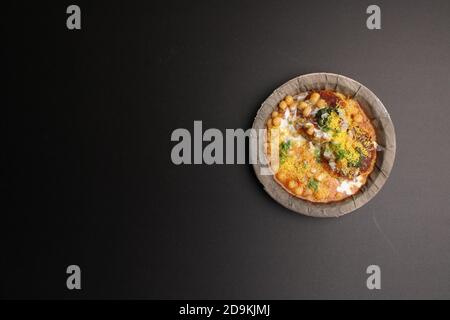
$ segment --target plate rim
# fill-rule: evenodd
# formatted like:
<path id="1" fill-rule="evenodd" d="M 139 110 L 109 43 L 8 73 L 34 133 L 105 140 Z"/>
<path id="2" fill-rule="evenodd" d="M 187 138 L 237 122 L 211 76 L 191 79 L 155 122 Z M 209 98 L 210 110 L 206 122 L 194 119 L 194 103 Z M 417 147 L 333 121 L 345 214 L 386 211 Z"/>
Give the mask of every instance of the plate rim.
<path id="1" fill-rule="evenodd" d="M 319 86 L 325 89 L 330 86 L 335 86 L 334 90 L 343 89 L 351 92 L 355 91 L 353 95 L 360 103 L 364 100 L 364 112 L 373 112 L 378 115 L 371 119 L 372 124 L 377 120 L 383 129 L 378 128 L 377 137 L 377 142 L 379 141 L 378 133 L 381 132 L 386 142 L 382 163 L 377 165 L 371 173 L 365 185 L 354 195 L 343 200 L 326 204 L 315 203 L 295 197 L 282 188 L 271 176 L 260 175 L 260 171 L 262 167 L 259 161 L 252 164 L 257 178 L 271 198 L 286 208 L 297 213 L 308 216 L 324 218 L 333 217 L 339 217 L 359 209 L 370 201 L 381 189 L 390 175 L 395 160 L 396 144 L 395 128 L 391 118 L 386 108 L 379 98 L 368 88 L 356 80 L 340 74 L 325 72 L 316 72 L 297 76 L 287 81 L 275 89 L 263 102 L 257 112 L 252 125 L 252 129 L 263 129 L 268 118 L 268 113 L 274 110 L 281 98 L 287 94 L 286 92 L 297 86 L 297 94 L 303 92 L 315 89 L 320 90 Z M 331 80 L 337 83 L 327 82 Z M 266 157 L 265 152 L 261 152 Z M 379 155 L 377 153 L 377 163 Z M 274 101 L 278 102 L 273 105 Z"/>

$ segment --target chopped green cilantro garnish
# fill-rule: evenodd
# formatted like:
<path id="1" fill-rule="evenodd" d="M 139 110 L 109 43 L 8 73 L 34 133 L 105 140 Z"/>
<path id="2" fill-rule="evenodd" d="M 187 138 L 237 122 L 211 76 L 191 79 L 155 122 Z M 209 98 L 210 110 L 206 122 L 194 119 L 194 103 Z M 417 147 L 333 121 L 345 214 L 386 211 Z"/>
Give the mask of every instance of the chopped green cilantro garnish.
<path id="1" fill-rule="evenodd" d="M 290 140 L 286 142 L 281 142 L 280 145 L 279 150 L 279 154 L 280 164 L 283 164 L 287 158 L 288 152 L 291 146 L 291 142 Z"/>
<path id="2" fill-rule="evenodd" d="M 317 191 L 319 183 L 319 181 L 313 178 L 310 178 L 307 185 L 308 188 L 314 191 Z"/>

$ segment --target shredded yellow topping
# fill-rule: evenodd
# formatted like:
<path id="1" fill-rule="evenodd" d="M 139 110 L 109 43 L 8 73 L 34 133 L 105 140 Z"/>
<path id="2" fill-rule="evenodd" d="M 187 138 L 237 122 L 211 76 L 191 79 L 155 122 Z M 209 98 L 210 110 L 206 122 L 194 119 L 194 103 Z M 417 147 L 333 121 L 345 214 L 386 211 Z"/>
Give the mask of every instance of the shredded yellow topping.
<path id="1" fill-rule="evenodd" d="M 330 130 L 336 131 L 340 130 L 340 122 L 341 120 L 339 116 L 336 112 L 331 112 L 331 113 L 328 118 L 328 122 L 327 124 Z"/>

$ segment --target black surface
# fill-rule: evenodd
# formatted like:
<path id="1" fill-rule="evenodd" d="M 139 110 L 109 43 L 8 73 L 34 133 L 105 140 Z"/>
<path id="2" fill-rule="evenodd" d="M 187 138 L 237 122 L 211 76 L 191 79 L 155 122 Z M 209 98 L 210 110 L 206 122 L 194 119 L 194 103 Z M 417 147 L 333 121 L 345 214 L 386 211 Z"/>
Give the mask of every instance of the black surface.
<path id="1" fill-rule="evenodd" d="M 368 1 L 226 1 L 144 2 L 76 1 L 82 11 L 82 31 L 69 31 L 66 27 L 66 8 L 71 2 L 2 3 L 2 76 L 8 81 L 3 90 L 2 192 L 5 196 L 1 212 L 0 296 L 4 298 L 147 298 L 276 299 L 325 298 L 450 298 L 450 278 L 449 147 L 450 2 L 446 1 L 376 1 L 382 11 L 382 30 L 370 31 L 366 27 Z M 265 193 L 248 165 L 196 166 L 175 166 L 170 162 L 171 132 L 180 127 L 192 130 L 194 120 L 202 120 L 204 128 L 248 128 L 261 102 L 279 85 L 297 75 L 321 71 L 340 73 L 361 82 L 375 92 L 390 112 L 397 133 L 397 157 L 391 176 L 381 192 L 367 205 L 344 218 L 323 220 L 303 217 L 280 207 Z M 82 269 L 82 291 L 66 290 L 66 266 L 77 263 Z M 366 287 L 366 267 L 371 264 L 381 265 L 382 291 L 369 291 Z"/>

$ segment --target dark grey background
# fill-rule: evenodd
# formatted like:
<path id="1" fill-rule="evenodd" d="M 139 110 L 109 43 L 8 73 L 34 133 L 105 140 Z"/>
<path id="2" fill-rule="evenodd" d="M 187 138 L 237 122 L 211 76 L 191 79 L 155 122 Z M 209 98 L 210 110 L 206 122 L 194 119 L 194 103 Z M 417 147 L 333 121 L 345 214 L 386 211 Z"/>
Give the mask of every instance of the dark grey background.
<path id="1" fill-rule="evenodd" d="M 0 295 L 4 298 L 208 298 L 212 299 L 395 298 L 450 298 L 449 142 L 450 6 L 449 1 L 375 1 L 382 9 L 382 31 L 367 30 L 365 8 L 374 1 L 294 1 L 225 1 L 143 2 L 76 2 L 82 8 L 82 31 L 67 31 L 65 9 L 71 2 L 2 5 L 2 75 L 5 79 L 2 125 L 3 139 L 1 188 L 6 197 L 1 210 Z M 356 79 L 375 92 L 390 112 L 397 134 L 397 157 L 391 176 L 381 191 L 367 206 L 339 219 L 320 220 L 296 215 L 272 201 L 259 185 L 249 165 L 207 166 L 174 166 L 170 160 L 172 130 L 182 127 L 192 130 L 194 120 L 202 120 L 205 128 L 248 128 L 261 102 L 280 84 L 298 75 L 318 71 L 334 72 Z M 82 266 L 82 291 L 75 292 L 65 289 L 65 268 L 71 263 Z M 378 264 L 382 271 L 382 291 L 370 291 L 365 287 L 367 265 Z"/>

